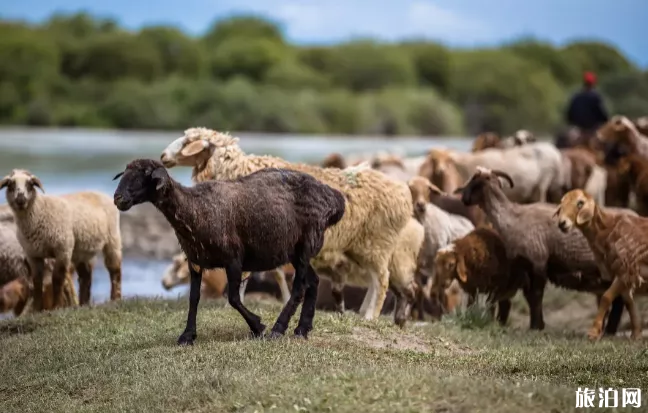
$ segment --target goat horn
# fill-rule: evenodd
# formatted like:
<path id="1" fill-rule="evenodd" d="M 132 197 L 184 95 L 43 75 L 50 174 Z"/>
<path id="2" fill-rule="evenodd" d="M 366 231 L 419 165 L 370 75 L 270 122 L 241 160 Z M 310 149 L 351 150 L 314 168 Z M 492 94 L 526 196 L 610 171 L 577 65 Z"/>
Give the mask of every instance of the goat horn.
<path id="1" fill-rule="evenodd" d="M 113 179 L 114 180 L 116 180 L 121 177 L 124 173 L 125 172 L 121 172 L 116 175 L 115 176 Z"/>
<path id="2" fill-rule="evenodd" d="M 512 178 L 506 173 L 502 171 L 498 170 L 492 170 L 491 173 L 499 177 L 503 178 L 508 181 L 511 189 L 512 187 L 513 189 L 514 185 Z"/>

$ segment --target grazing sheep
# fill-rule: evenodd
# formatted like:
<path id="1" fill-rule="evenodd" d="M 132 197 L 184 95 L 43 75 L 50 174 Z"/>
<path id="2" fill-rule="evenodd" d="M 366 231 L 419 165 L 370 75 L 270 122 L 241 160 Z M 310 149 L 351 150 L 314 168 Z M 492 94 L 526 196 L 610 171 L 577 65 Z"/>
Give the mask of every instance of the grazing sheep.
<path id="1" fill-rule="evenodd" d="M 506 248 L 499 235 L 494 231 L 488 228 L 476 228 L 464 237 L 457 239 L 450 244 L 439 250 L 435 258 L 434 274 L 432 278 L 432 293 L 437 295 L 447 289 L 453 280 L 457 280 L 462 289 L 469 295 L 469 305 L 475 302 L 478 293 L 487 294 L 489 306 L 494 310 L 494 303 L 498 304 L 498 320 L 503 326 L 507 322 L 511 306 L 511 300 L 517 292 L 525 286 L 526 278 L 522 275 L 514 272 L 507 257 Z"/>
<path id="2" fill-rule="evenodd" d="M 367 298 L 369 305 L 364 307 L 363 317 L 368 320 L 377 317 L 380 313 L 390 281 L 389 262 L 398 242 L 399 235 L 410 219 L 412 207 L 411 200 L 406 184 L 390 179 L 383 174 L 361 165 L 342 170 L 290 163 L 282 159 L 270 156 L 258 156 L 245 154 L 238 145 L 238 139 L 227 134 L 204 128 L 192 128 L 185 131 L 185 135 L 171 143 L 162 153 L 161 160 L 169 168 L 178 165 L 193 166 L 192 176 L 195 183 L 216 179 L 232 179 L 246 175 L 266 167 L 280 167 L 309 173 L 322 182 L 344 193 L 347 199 L 345 214 L 340 223 L 326 232 L 322 253 L 315 258 L 312 265 L 318 270 L 335 267 L 341 260 L 350 260 L 362 267 L 371 277 L 372 288 Z"/>
<path id="3" fill-rule="evenodd" d="M 324 232 L 339 222 L 345 213 L 345 199 L 341 192 L 321 183 L 307 173 L 275 168 L 268 168 L 232 180 L 203 182 L 187 188 L 171 178 L 161 162 L 148 159 L 137 159 L 127 165 L 125 171 L 116 175 L 121 178 L 114 195 L 114 204 L 123 212 L 135 205 L 150 201 L 165 216 L 173 228 L 183 251 L 188 257 L 191 273 L 189 313 L 185 330 L 178 340 L 178 344 L 192 344 L 196 337 L 196 318 L 203 269 L 226 268 L 229 291 L 238 291 L 243 271 L 264 271 L 271 270 L 290 262 L 295 269 L 292 294 L 272 329 L 271 338 L 283 335 L 298 305 L 304 302 L 295 335 L 306 338 L 312 327 L 319 279 L 309 261 L 318 254 L 324 242 Z M 260 336 L 265 328 L 258 316 L 247 309 L 241 302 L 239 294 L 228 294 L 228 301 L 244 318 L 254 336 Z"/>
<path id="4" fill-rule="evenodd" d="M 469 220 L 463 217 L 447 213 L 430 202 L 431 194 L 444 194 L 441 190 L 423 177 L 414 177 L 408 182 L 414 206 L 413 215 L 422 224 L 425 232 L 423 244 L 418 257 L 417 280 L 421 286 L 426 286 L 418 300 L 418 313 L 423 314 L 423 299 L 430 299 L 430 281 L 433 274 L 434 260 L 438 250 L 448 245 L 456 239 L 465 235 L 475 228 Z"/>
<path id="5" fill-rule="evenodd" d="M 648 159 L 648 137 L 642 135 L 632 121 L 625 116 L 615 115 L 606 123 L 598 129 L 597 133 L 602 144 L 606 146 L 606 163 L 613 164 L 619 154 L 628 154 L 633 153 Z"/>
<path id="6" fill-rule="evenodd" d="M 80 283 L 79 301 L 82 306 L 90 302 L 93 259 L 97 253 L 102 252 L 111 280 L 111 300 L 121 299 L 121 239 L 119 227 L 119 213 L 108 196 L 98 192 L 81 192 L 59 196 L 38 195 L 36 188 L 44 192 L 43 185 L 38 177 L 25 170 L 16 169 L 0 181 L 0 189 L 7 188 L 6 196 L 15 218 L 18 239 L 26 254 L 33 274 L 34 292 L 34 310 L 42 311 L 42 301 L 44 260 L 48 258 L 56 259 L 52 279 L 55 305 L 62 305 L 64 279 L 72 264 L 76 268 Z"/>
<path id="7" fill-rule="evenodd" d="M 502 188 L 502 178 L 512 187 L 514 181 L 509 175 L 501 171 L 479 167 L 464 187 L 458 190 L 462 195 L 463 202 L 468 205 L 479 205 L 487 215 L 495 230 L 499 233 L 506 247 L 508 259 L 513 261 L 512 265 L 528 272 L 529 282 L 523 291 L 530 308 L 530 329 L 544 329 L 542 302 L 547 280 L 558 286 L 578 291 L 601 294 L 609 287 L 610 282 L 604 279 L 600 273 L 593 254 L 584 237 L 576 232 L 565 234 L 554 224 L 552 216 L 556 206 L 542 203 L 530 204 L 517 204 L 508 199 Z M 608 326 L 608 332 L 615 333 L 622 313 L 622 303 L 619 299 L 612 309 Z"/>
<path id="8" fill-rule="evenodd" d="M 558 217 L 558 226 L 562 232 L 567 233 L 574 227 L 578 228 L 587 241 L 602 272 L 612 283 L 600 300 L 598 314 L 588 334 L 590 339 L 598 339 L 601 334 L 604 318 L 613 300 L 621 296 L 630 315 L 632 329 L 631 338 L 636 339 L 641 338 L 641 326 L 640 317 L 633 298 L 634 293 L 648 294 L 648 233 L 648 219 L 624 214 L 612 214 L 602 211 L 590 195 L 581 190 L 573 190 L 565 195 L 555 212 Z"/>

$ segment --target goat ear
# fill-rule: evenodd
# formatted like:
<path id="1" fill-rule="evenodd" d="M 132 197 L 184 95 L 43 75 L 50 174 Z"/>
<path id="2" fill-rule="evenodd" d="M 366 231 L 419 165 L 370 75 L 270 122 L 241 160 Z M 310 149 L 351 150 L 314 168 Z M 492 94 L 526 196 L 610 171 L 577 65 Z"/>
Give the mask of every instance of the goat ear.
<path id="1" fill-rule="evenodd" d="M 124 173 L 125 172 L 121 172 L 117 174 L 116 174 L 113 179 L 113 181 L 116 180 L 121 177 Z"/>
<path id="2" fill-rule="evenodd" d="M 560 205 L 559 208 L 558 206 L 552 216 L 552 218 L 557 218 L 560 213 L 561 209 Z"/>
<path id="3" fill-rule="evenodd" d="M 166 183 L 167 175 L 166 170 L 162 167 L 158 167 L 151 173 L 151 177 L 156 184 L 156 190 L 160 190 Z"/>
<path id="4" fill-rule="evenodd" d="M 0 190 L 5 188 L 8 184 L 10 180 L 9 176 L 5 176 L 0 182 Z"/>
<path id="5" fill-rule="evenodd" d="M 43 185 L 39 178 L 34 176 L 31 179 L 32 184 L 40 189 L 42 193 L 45 193 L 45 191 L 43 187 Z"/>
<path id="6" fill-rule="evenodd" d="M 462 258 L 457 255 L 456 256 L 456 272 L 458 277 L 461 282 L 466 283 L 468 280 L 467 273 L 467 269 L 465 263 L 465 262 Z"/>
<path id="7" fill-rule="evenodd" d="M 435 185 L 430 182 L 429 181 L 427 185 L 429 189 L 431 194 L 444 195 L 446 195 L 447 194 Z"/>
<path id="8" fill-rule="evenodd" d="M 180 154 L 186 157 L 194 156 L 201 152 L 209 146 L 209 141 L 201 139 L 192 142 L 187 145 L 181 149 Z"/>
<path id="9" fill-rule="evenodd" d="M 586 204 L 578 213 L 576 217 L 576 224 L 581 225 L 589 221 L 593 218 L 594 212 L 594 206 L 591 204 Z"/>

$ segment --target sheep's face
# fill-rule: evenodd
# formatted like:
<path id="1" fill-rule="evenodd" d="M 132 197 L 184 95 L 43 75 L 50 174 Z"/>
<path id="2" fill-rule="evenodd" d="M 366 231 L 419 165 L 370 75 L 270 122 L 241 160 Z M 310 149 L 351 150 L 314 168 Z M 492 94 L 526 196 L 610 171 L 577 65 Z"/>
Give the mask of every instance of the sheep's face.
<path id="1" fill-rule="evenodd" d="M 0 189 L 7 188 L 6 197 L 7 201 L 11 208 L 17 211 L 23 211 L 29 209 L 33 203 L 37 195 L 36 188 L 44 192 L 40 179 L 26 170 L 14 169 L 11 173 L 0 181 Z"/>
<path id="2" fill-rule="evenodd" d="M 564 195 L 554 214 L 558 219 L 558 226 L 563 233 L 568 233 L 574 226 L 581 227 L 585 226 L 590 222 L 594 215 L 595 203 L 591 196 L 584 191 L 579 189 L 575 189 Z"/>
<path id="3" fill-rule="evenodd" d="M 188 166 L 197 168 L 201 170 L 204 168 L 211 157 L 225 151 L 230 147 L 237 144 L 238 139 L 222 133 L 206 128 L 190 128 L 185 131 L 184 136 L 177 139 L 167 146 L 161 155 L 160 161 L 168 168 L 176 166 Z"/>
<path id="4" fill-rule="evenodd" d="M 442 150 L 432 149 L 428 153 L 423 163 L 419 169 L 418 175 L 427 178 L 434 184 L 438 186 L 443 186 L 445 181 L 446 174 L 454 167 L 454 162 L 449 153 Z"/>
<path id="5" fill-rule="evenodd" d="M 625 116 L 615 115 L 605 124 L 597 130 L 598 141 L 605 147 L 606 162 L 614 165 L 614 161 L 620 157 L 633 151 L 633 144 L 632 140 L 634 136 L 638 135 L 638 131 L 633 123 Z"/>
<path id="6" fill-rule="evenodd" d="M 495 133 L 491 132 L 486 132 L 477 136 L 477 137 L 473 143 L 472 152 L 478 152 L 488 148 L 495 148 L 500 146 L 501 142 L 500 136 Z"/>
<path id="7" fill-rule="evenodd" d="M 502 184 L 501 179 L 506 180 L 512 189 L 514 185 L 512 178 L 504 172 L 496 170 L 492 170 L 478 166 L 475 172 L 468 182 L 462 187 L 458 188 L 453 192 L 462 194 L 462 201 L 466 206 L 481 205 L 484 201 L 485 190 L 489 187 L 496 187 L 500 189 L 502 188 Z"/>
<path id="8" fill-rule="evenodd" d="M 435 294 L 441 294 L 448 288 L 449 288 L 455 275 L 457 268 L 457 256 L 452 243 L 450 246 L 440 249 L 435 256 L 433 277 L 432 278 L 432 289 Z"/>
<path id="9" fill-rule="evenodd" d="M 190 273 L 187 258 L 185 254 L 179 254 L 174 257 L 172 262 L 166 270 L 162 279 L 162 284 L 165 289 L 169 290 L 178 285 L 187 284 L 190 279 Z"/>
<path id="10" fill-rule="evenodd" d="M 122 211 L 128 211 L 132 206 L 147 202 L 154 201 L 157 197 L 158 193 L 163 190 L 168 183 L 170 179 L 167 172 L 164 167 L 160 162 L 149 159 L 138 159 L 127 165 L 125 171 L 118 174 L 113 178 L 115 180 L 121 177 L 121 179 L 114 194 L 114 203 L 117 208 Z"/>
<path id="11" fill-rule="evenodd" d="M 428 180 L 428 179 L 418 176 L 411 179 L 408 184 L 412 198 L 414 209 L 414 216 L 421 217 L 425 214 L 427 202 L 429 203 L 433 194 L 445 195 L 446 194 Z"/>

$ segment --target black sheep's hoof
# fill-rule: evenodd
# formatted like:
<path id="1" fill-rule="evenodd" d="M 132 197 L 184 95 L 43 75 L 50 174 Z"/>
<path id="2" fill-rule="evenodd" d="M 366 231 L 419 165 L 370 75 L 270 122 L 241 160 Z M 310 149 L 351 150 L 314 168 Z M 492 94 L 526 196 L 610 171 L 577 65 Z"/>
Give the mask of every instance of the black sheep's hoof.
<path id="1" fill-rule="evenodd" d="M 267 327 L 263 324 L 259 324 L 261 325 L 255 330 L 257 331 L 250 331 L 249 336 L 250 334 L 250 338 L 259 338 L 263 337 L 263 334 L 266 328 Z"/>
<path id="2" fill-rule="evenodd" d="M 301 338 L 305 340 L 309 339 L 308 338 L 308 330 L 304 329 L 299 329 L 301 328 L 297 327 L 294 332 L 295 339 L 296 338 Z"/>
<path id="3" fill-rule="evenodd" d="M 284 335 L 284 334 L 274 330 L 273 329 L 267 337 L 269 339 L 278 339 L 283 337 Z"/>
<path id="4" fill-rule="evenodd" d="M 187 345 L 193 345 L 196 337 L 196 334 L 188 333 L 184 333 L 177 339 L 177 344 L 182 346 Z"/>

